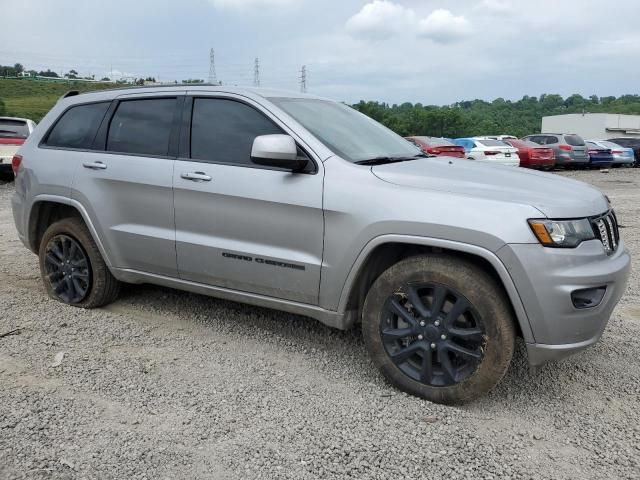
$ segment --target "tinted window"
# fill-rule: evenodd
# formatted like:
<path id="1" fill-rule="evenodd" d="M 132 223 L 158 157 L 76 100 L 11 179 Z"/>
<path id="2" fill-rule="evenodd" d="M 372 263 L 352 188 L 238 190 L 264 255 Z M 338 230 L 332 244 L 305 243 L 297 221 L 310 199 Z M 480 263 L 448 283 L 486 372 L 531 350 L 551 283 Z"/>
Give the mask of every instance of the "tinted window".
<path id="1" fill-rule="evenodd" d="M 101 102 L 76 106 L 69 109 L 63 115 L 57 122 L 47 138 L 46 144 L 49 146 L 69 148 L 78 148 L 87 149 L 91 148 L 94 138 L 102 120 L 109 106 L 110 102 Z"/>
<path id="2" fill-rule="evenodd" d="M 572 146 L 584 146 L 585 144 L 584 140 L 581 137 L 577 135 L 565 135 L 564 138 L 567 144 L 568 144 Z"/>
<path id="3" fill-rule="evenodd" d="M 25 121 L 9 119 L 0 119 L 0 138 L 26 138 L 29 134 L 29 130 L 26 122 Z"/>
<path id="4" fill-rule="evenodd" d="M 191 142 L 191 158 L 225 163 L 240 164 L 252 164 L 250 157 L 252 145 L 256 136 L 274 134 L 283 134 L 282 130 L 265 116 L 250 106 L 236 101 L 223 99 L 201 99 L 194 99 L 192 119 Z"/>
<path id="5" fill-rule="evenodd" d="M 155 98 L 157 99 L 129 100 L 120 103 L 111 121 L 107 139 L 107 150 L 120 152 L 163 156 L 167 155 L 176 102 L 175 98 Z"/>

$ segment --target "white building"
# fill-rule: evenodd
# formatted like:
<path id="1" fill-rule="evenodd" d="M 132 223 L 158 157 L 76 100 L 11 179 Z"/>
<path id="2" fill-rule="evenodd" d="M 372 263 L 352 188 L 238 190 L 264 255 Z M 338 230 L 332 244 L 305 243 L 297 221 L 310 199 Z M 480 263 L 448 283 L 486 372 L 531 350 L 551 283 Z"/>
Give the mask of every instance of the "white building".
<path id="1" fill-rule="evenodd" d="M 588 139 L 604 139 L 624 137 L 636 137 L 640 138 L 640 115 L 607 114 L 605 113 L 587 113 L 583 114 L 569 114 L 543 117 L 542 122 L 542 133 L 574 133 Z"/>

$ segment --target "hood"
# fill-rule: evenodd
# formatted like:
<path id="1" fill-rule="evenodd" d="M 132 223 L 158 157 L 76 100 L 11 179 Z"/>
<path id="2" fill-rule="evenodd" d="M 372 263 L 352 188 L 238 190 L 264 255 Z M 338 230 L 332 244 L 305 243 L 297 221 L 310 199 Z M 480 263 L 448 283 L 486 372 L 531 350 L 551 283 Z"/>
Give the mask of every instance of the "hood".
<path id="1" fill-rule="evenodd" d="M 402 186 L 435 191 L 447 192 L 472 198 L 477 197 L 533 206 L 549 218 L 574 218 L 598 215 L 608 210 L 609 206 L 605 196 L 598 190 L 582 182 L 566 178 L 556 174 L 547 173 L 521 168 L 496 165 L 449 157 L 435 157 L 423 159 L 373 166 L 372 173 L 383 181 Z"/>

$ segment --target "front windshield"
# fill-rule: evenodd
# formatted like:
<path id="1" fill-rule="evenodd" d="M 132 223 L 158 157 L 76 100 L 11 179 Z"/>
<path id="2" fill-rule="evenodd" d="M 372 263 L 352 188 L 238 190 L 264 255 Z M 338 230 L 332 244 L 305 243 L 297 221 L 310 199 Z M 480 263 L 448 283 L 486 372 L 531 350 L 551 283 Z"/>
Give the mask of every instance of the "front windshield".
<path id="1" fill-rule="evenodd" d="M 336 154 L 351 162 L 357 162 L 382 157 L 410 157 L 420 154 L 420 150 L 409 142 L 385 127 L 348 106 L 335 102 L 322 100 L 298 98 L 269 98 L 275 104 L 296 120 L 318 139 Z"/>

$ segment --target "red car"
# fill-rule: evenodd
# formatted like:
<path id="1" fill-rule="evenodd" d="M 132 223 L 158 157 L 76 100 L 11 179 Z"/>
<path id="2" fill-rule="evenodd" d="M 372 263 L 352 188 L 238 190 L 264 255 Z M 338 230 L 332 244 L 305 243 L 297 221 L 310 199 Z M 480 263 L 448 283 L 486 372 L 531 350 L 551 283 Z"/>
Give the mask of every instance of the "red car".
<path id="1" fill-rule="evenodd" d="M 442 138 L 422 136 L 415 136 L 411 137 L 404 137 L 409 141 L 420 148 L 425 153 L 430 155 L 443 156 L 462 158 L 466 158 L 464 147 L 456 145 L 448 140 Z"/>
<path id="2" fill-rule="evenodd" d="M 527 140 L 504 139 L 503 141 L 517 149 L 520 159 L 520 167 L 550 170 L 553 169 L 555 165 L 555 155 L 552 148 L 548 148 Z"/>

